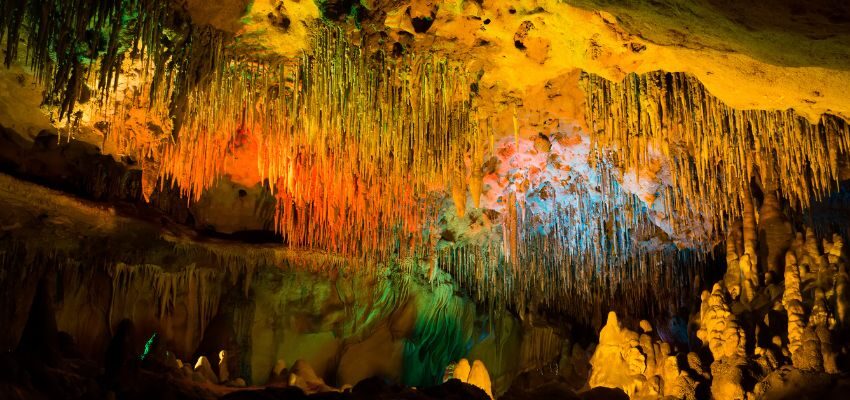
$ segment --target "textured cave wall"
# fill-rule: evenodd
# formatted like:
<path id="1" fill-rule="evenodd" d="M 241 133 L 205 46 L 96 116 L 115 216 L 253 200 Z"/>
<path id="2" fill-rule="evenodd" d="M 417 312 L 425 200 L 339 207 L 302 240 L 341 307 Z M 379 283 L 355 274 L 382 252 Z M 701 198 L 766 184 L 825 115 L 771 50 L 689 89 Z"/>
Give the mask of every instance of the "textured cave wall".
<path id="1" fill-rule="evenodd" d="M 480 90 L 496 99 L 494 112 L 527 97 L 527 93 L 574 67 L 618 82 L 630 72 L 643 73 L 655 70 L 686 72 L 695 76 L 730 106 L 746 109 L 795 109 L 812 120 L 827 110 L 846 116 L 847 104 L 841 93 L 846 72 L 848 24 L 846 4 L 826 0 L 813 2 L 773 1 L 737 2 L 718 0 L 690 1 L 666 0 L 659 1 L 543 0 L 465 2 L 413 0 L 407 1 L 370 2 L 361 33 L 371 38 L 370 45 L 391 48 L 398 42 L 406 51 L 430 51 L 468 59 L 470 70 L 481 70 Z M 427 30 L 415 30 L 413 19 L 430 16 L 433 11 L 433 19 Z M 510 131 L 509 124 L 500 128 Z"/>
<path id="2" fill-rule="evenodd" d="M 566 3 L 593 10 L 601 9 L 610 12 L 617 17 L 617 22 L 630 32 L 639 32 L 644 39 L 655 44 L 687 48 L 704 49 L 743 53 L 770 64 L 793 67 L 815 66 L 841 70 L 847 70 L 847 59 L 842 54 L 847 54 L 850 34 L 850 7 L 847 3 L 827 0 L 816 0 L 801 2 L 790 0 L 758 0 L 743 2 L 727 0 L 683 1 L 675 0 L 622 2 L 599 0 L 565 0 Z M 806 46 L 792 45 L 805 42 L 811 44 Z"/>

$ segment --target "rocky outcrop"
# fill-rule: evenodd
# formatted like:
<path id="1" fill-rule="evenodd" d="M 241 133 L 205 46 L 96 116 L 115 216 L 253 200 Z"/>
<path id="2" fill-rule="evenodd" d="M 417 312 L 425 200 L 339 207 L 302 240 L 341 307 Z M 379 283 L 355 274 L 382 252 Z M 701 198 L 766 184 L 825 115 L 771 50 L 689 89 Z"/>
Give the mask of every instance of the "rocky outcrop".
<path id="1" fill-rule="evenodd" d="M 836 313 L 844 309 L 845 299 L 838 294 L 844 278 L 845 258 L 843 251 L 843 239 L 835 234 L 832 240 L 823 239 L 823 252 L 822 254 L 813 233 L 808 229 L 804 243 L 798 235 L 786 257 L 785 288 L 782 300 L 782 304 L 788 314 L 788 349 L 794 366 L 804 371 L 838 373 L 833 336 L 839 334 L 839 318 Z M 804 286 L 809 294 L 807 300 L 803 298 Z"/>
<path id="2" fill-rule="evenodd" d="M 615 313 L 611 312 L 605 325 L 600 333 L 599 342 L 590 361 L 591 367 L 591 375 L 588 383 L 590 387 L 622 388 L 633 399 L 647 399 L 668 396 L 679 398 L 695 398 L 697 382 L 687 368 L 683 368 L 669 344 L 653 339 L 651 325 L 646 321 L 641 321 L 641 335 L 621 325 Z"/>
<path id="3" fill-rule="evenodd" d="M 194 366 L 195 378 L 202 382 L 219 383 L 219 379 L 213 370 L 209 360 L 205 356 L 201 356 L 197 361 Z"/>
<path id="4" fill-rule="evenodd" d="M 708 346 L 715 360 L 726 358 L 745 357 L 746 337 L 743 330 L 739 325 L 736 316 L 731 311 L 727 293 L 720 283 L 714 285 L 710 293 L 703 292 L 702 297 L 703 301 L 700 308 L 700 328 L 696 334 L 699 339 Z"/>
<path id="5" fill-rule="evenodd" d="M 641 335 L 622 326 L 613 312 L 600 333 L 598 345 L 591 360 L 592 370 L 590 385 L 621 388 L 634 398 L 662 395 L 677 398 L 703 398 L 709 390 L 712 398 L 745 399 L 772 390 L 762 379 L 775 379 L 777 373 L 791 369 L 807 374 L 839 373 L 840 356 L 848 347 L 835 339 L 846 334 L 841 328 L 839 310 L 846 310 L 845 286 L 847 279 L 842 238 L 838 235 L 819 241 L 812 229 L 794 234 L 770 198 L 766 197 L 758 226 L 749 218 L 731 227 L 726 242 L 727 270 L 722 280 L 714 284 L 711 290 L 702 292 L 699 311 L 692 317 L 696 352 L 686 354 L 671 351 L 669 346 L 653 350 L 650 325 L 645 320 L 640 323 Z M 756 277 L 760 267 L 749 256 L 757 248 L 767 265 L 763 285 Z M 666 357 L 661 365 L 652 359 L 660 354 Z M 783 252 L 784 258 L 778 261 L 774 259 L 777 252 Z M 780 265 L 784 270 L 783 275 L 775 272 Z M 653 378 L 662 384 L 653 385 Z M 756 227 L 761 234 L 755 238 Z"/>

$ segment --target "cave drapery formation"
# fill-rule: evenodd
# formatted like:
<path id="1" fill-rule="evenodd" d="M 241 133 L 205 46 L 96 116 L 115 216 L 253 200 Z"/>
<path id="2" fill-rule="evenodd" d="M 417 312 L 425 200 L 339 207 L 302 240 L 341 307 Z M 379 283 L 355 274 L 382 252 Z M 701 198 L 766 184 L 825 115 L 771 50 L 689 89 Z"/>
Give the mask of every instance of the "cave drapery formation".
<path id="1" fill-rule="evenodd" d="M 722 18 L 723 6 L 667 0 L 671 8 L 590 1 L 299 1 L 241 0 L 212 5 L 192 0 L 0 0 L 0 38 L 4 52 L 2 124 L 3 211 L 0 288 L 27 293 L 27 311 L 4 299 L 4 321 L 17 321 L 2 337 L 4 346 L 27 348 L 36 310 L 46 309 L 88 355 L 115 354 L 122 320 L 130 319 L 147 341 L 141 362 L 156 358 L 193 380 L 238 386 L 280 383 L 316 393 L 378 375 L 411 386 L 434 385 L 451 376 L 482 389 L 487 396 L 503 395 L 522 372 L 555 368 L 560 379 L 620 389 L 633 398 L 742 398 L 771 392 L 768 374 L 787 364 L 801 371 L 835 374 L 843 370 L 846 333 L 846 224 L 841 218 L 850 164 L 850 107 L 845 96 L 850 74 L 830 57 L 849 58 L 846 6 L 827 11 L 790 4 L 794 20 L 828 15 L 827 33 L 809 33 L 812 54 L 774 56 L 749 16 L 759 5 L 737 10 L 742 31 L 716 29 L 681 17 L 693 29 L 681 39 L 635 20 L 667 17 L 672 8 Z M 364 353 L 386 351 L 393 355 L 362 369 L 353 366 Z M 601 330 L 594 350 L 578 332 Z M 110 293 L 93 300 L 88 284 Z M 715 44 L 731 34 L 727 48 Z"/>

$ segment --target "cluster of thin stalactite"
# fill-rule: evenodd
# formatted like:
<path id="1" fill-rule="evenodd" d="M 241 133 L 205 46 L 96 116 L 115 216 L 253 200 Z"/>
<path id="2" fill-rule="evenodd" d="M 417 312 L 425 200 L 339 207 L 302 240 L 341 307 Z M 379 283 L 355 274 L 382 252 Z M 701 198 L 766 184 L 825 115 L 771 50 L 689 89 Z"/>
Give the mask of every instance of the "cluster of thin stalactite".
<path id="1" fill-rule="evenodd" d="M 684 74 L 657 73 L 631 75 L 619 84 L 589 74 L 582 79 L 587 98 L 586 116 L 595 151 L 591 161 L 601 179 L 576 189 L 578 202 L 557 205 L 541 233 L 538 217 L 526 215 L 514 196 L 494 224 L 502 239 L 482 244 L 456 244 L 437 251 L 422 227 L 434 226 L 446 209 L 446 191 L 465 209 L 468 189 L 475 207 L 480 205 L 482 164 L 492 152 L 493 134 L 476 106 L 476 95 L 470 88 L 474 80 L 460 64 L 414 53 L 395 58 L 352 44 L 343 31 L 320 23 L 314 31 L 311 48 L 298 58 L 255 60 L 227 52 L 226 34 L 192 25 L 184 15 L 158 0 L 0 0 L 0 33 L 6 44 L 6 65 L 23 60 L 46 87 L 45 103 L 62 117 L 79 118 L 77 103 L 89 83 L 99 89 L 100 99 L 90 111 L 105 120 L 109 137 L 122 152 L 136 152 L 143 163 L 152 164 L 156 180 L 177 184 L 191 202 L 235 169 L 248 170 L 276 196 L 275 228 L 290 246 L 332 252 L 361 261 L 353 265 L 375 265 L 412 257 L 437 263 L 484 300 L 532 308 L 538 305 L 574 310 L 611 304 L 621 298 L 652 308 L 653 300 L 665 294 L 676 303 L 699 272 L 694 266 L 699 259 L 668 245 L 646 245 L 645 241 L 685 232 L 696 236 L 697 253 L 709 250 L 731 219 L 739 218 L 751 181 L 774 189 L 794 208 L 801 210 L 836 187 L 839 165 L 850 147 L 850 127 L 841 119 L 825 116 L 816 125 L 789 111 L 747 111 L 730 108 L 711 95 L 696 79 Z M 659 206 L 646 204 L 617 185 L 619 177 L 661 157 L 671 178 L 659 188 Z M 164 123 L 141 134 L 129 124 L 132 109 L 147 108 L 146 118 Z M 661 234 L 647 207 L 669 217 L 670 231 Z M 109 96 L 132 85 L 132 79 L 142 82 L 128 98 L 110 102 Z M 689 230 L 687 225 L 707 219 L 712 227 L 708 232 Z M 154 135 L 156 140 L 138 140 L 142 135 Z M 125 77 L 129 64 L 137 72 Z"/>

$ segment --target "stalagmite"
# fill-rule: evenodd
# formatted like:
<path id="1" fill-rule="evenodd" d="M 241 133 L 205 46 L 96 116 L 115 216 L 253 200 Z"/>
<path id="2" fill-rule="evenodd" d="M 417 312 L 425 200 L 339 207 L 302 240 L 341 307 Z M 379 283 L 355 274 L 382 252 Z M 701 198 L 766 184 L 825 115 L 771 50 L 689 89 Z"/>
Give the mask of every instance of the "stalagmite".
<path id="1" fill-rule="evenodd" d="M 759 248 L 766 248 L 766 254 L 758 256 L 765 262 L 763 271 L 768 272 L 777 277 L 783 274 L 782 265 L 785 255 L 791 244 L 793 238 L 792 227 L 785 216 L 781 211 L 779 202 L 774 193 L 765 193 L 764 200 L 759 212 L 758 230 L 759 238 Z"/>
<path id="2" fill-rule="evenodd" d="M 208 359 L 204 356 L 200 356 L 197 361 L 194 367 L 195 374 L 199 375 L 201 377 L 205 380 L 212 383 L 217 383 L 219 382 L 218 378 L 213 371 L 212 367 Z"/>
<path id="3" fill-rule="evenodd" d="M 219 361 L 218 365 L 219 369 L 219 373 L 218 377 L 220 382 L 224 383 L 230 381 L 230 374 L 228 368 L 228 363 L 229 361 L 227 351 L 223 350 L 219 352 Z"/>
<path id="4" fill-rule="evenodd" d="M 744 252 L 739 259 L 740 268 L 743 276 L 742 285 L 742 292 L 743 298 L 747 301 L 752 300 L 759 285 L 759 272 L 757 262 L 757 249 L 755 213 L 751 197 L 748 190 L 742 194 L 743 211 L 743 223 L 742 227 L 743 237 L 743 246 Z"/>
<path id="5" fill-rule="evenodd" d="M 826 303 L 825 295 L 822 289 L 816 288 L 814 291 L 814 299 L 808 321 L 807 326 L 823 326 L 825 327 L 829 325 L 829 316 Z"/>
<path id="6" fill-rule="evenodd" d="M 823 358 L 821 350 L 821 342 L 814 327 L 809 326 L 804 328 L 795 351 L 792 352 L 792 360 L 794 367 L 804 371 L 820 372 L 824 371 Z"/>
<path id="7" fill-rule="evenodd" d="M 454 370 L 452 375 L 454 379 L 458 379 L 463 382 L 467 382 L 469 374 L 471 370 L 471 367 L 467 359 L 463 358 L 456 363 Z"/>
<path id="8" fill-rule="evenodd" d="M 827 257 L 828 264 L 841 264 L 847 262 L 846 256 L 844 252 L 844 240 L 841 236 L 837 234 L 833 234 L 831 242 L 825 240 L 824 248 L 824 252 Z"/>
<path id="9" fill-rule="evenodd" d="M 617 387 L 622 389 L 633 398 L 656 398 L 660 396 L 671 396 L 686 397 L 695 393 L 696 381 L 680 365 L 669 344 L 657 340 L 652 336 L 655 331 L 647 320 L 640 321 L 641 334 L 620 327 L 616 316 L 613 312 L 608 315 L 608 321 L 600 334 L 600 341 L 591 359 L 592 371 L 589 383 L 591 387 L 596 386 Z"/>
<path id="10" fill-rule="evenodd" d="M 838 332 L 834 333 L 825 326 L 821 325 L 814 328 L 817 336 L 820 347 L 819 350 L 824 372 L 831 374 L 837 374 L 841 372 L 838 359 L 839 355 L 836 350 L 837 347 L 833 340 L 838 336 Z"/>
<path id="11" fill-rule="evenodd" d="M 737 300 L 741 293 L 742 287 L 743 273 L 740 266 L 740 258 L 739 249 L 741 241 L 741 225 L 737 223 L 732 225 L 726 238 L 726 253 L 727 269 L 724 275 L 724 283 L 733 300 Z"/>
<path id="12" fill-rule="evenodd" d="M 679 367 L 679 363 L 676 356 L 667 356 L 664 362 L 662 371 L 663 391 L 665 398 L 688 399 L 697 399 L 696 389 L 697 385 L 696 379 L 691 376 L 689 372 L 683 370 Z"/>
<path id="13" fill-rule="evenodd" d="M 276 362 L 270 373 L 268 384 L 271 385 L 276 384 L 287 383 L 289 375 L 286 365 L 285 360 L 280 359 L 276 361 Z"/>
<path id="14" fill-rule="evenodd" d="M 711 398 L 718 399 L 743 400 L 747 398 L 744 388 L 744 374 L 745 360 L 741 358 L 724 358 L 719 360 L 714 361 L 711 366 L 711 374 L 712 378 L 711 385 Z"/>
<path id="15" fill-rule="evenodd" d="M 193 369 L 191 365 L 189 364 L 184 364 L 184 365 L 180 371 L 180 375 L 185 379 L 192 379 L 196 376 L 202 379 L 202 378 L 199 374 L 195 374 Z"/>
<path id="16" fill-rule="evenodd" d="M 476 360 L 473 363 L 467 378 L 466 382 L 482 389 L 493 400 L 493 396 L 490 376 L 483 362 Z"/>
<path id="17" fill-rule="evenodd" d="M 640 351 L 638 334 L 620 326 L 617 316 L 614 312 L 610 312 L 606 323 L 599 335 L 599 342 L 590 361 L 592 368 L 590 379 L 588 383 L 591 387 L 601 387 L 621 388 L 632 398 L 648 395 L 647 378 L 643 375 L 647 368 L 645 355 Z"/>
<path id="18" fill-rule="evenodd" d="M 471 384 L 480 388 L 492 399 L 493 397 L 492 390 L 492 386 L 489 373 L 481 360 L 474 360 L 471 366 L 466 358 L 462 358 L 457 362 L 450 366 L 450 378 L 459 380 L 462 382 Z"/>
<path id="19" fill-rule="evenodd" d="M 835 298 L 836 316 L 840 326 L 845 330 L 850 324 L 850 302 L 850 292 L 848 292 L 848 286 L 850 283 L 850 274 L 848 274 L 846 264 L 841 264 L 835 277 Z"/>
<path id="20" fill-rule="evenodd" d="M 803 333 L 805 326 L 805 311 L 803 307 L 800 289 L 800 276 L 799 269 L 796 258 L 790 251 L 786 257 L 785 278 L 785 289 L 782 300 L 782 303 L 788 315 L 788 348 L 793 358 L 802 345 Z"/>
<path id="21" fill-rule="evenodd" d="M 295 362 L 290 370 L 289 385 L 297 387 L 309 394 L 313 393 L 322 392 L 336 391 L 335 389 L 325 384 L 325 382 L 318 376 L 313 368 L 304 360 L 300 359 Z"/>
<path id="22" fill-rule="evenodd" d="M 827 262 L 820 250 L 819 242 L 814 232 L 811 228 L 807 228 L 805 238 L 804 249 L 805 255 L 803 259 L 799 261 L 799 265 L 805 269 L 807 278 L 811 275 L 811 276 L 815 277 L 819 276 L 822 270 L 827 266 Z M 805 275 L 798 271 L 801 276 Z"/>
<path id="23" fill-rule="evenodd" d="M 697 337 L 704 343 L 708 345 L 711 352 L 716 360 L 726 357 L 741 357 L 745 356 L 746 339 L 743 328 L 738 325 L 737 318 L 731 311 L 723 287 L 719 284 L 715 284 L 709 295 L 703 297 L 702 310 L 700 314 L 700 328 L 697 333 Z"/>

